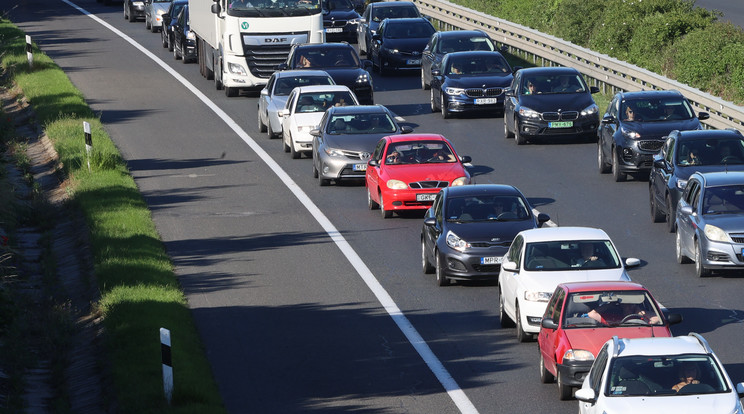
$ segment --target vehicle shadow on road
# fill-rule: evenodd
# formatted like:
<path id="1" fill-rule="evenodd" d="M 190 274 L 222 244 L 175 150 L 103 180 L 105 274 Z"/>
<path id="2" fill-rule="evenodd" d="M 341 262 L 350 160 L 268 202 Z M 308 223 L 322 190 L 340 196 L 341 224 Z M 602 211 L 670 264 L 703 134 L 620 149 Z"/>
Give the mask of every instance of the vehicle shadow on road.
<path id="1" fill-rule="evenodd" d="M 672 326 L 672 330 L 675 336 L 682 335 L 686 335 L 691 332 L 696 332 L 701 334 L 705 334 L 727 325 L 732 324 L 740 324 L 744 323 L 744 310 L 728 309 L 683 308 L 670 308 L 669 312 L 679 313 L 683 316 L 683 320 L 680 324 Z"/>
<path id="2" fill-rule="evenodd" d="M 528 202 L 534 207 L 536 208 L 542 206 L 553 204 L 556 200 L 552 198 L 528 197 L 527 198 Z"/>
<path id="3" fill-rule="evenodd" d="M 471 177 L 476 177 L 482 175 L 486 175 L 494 171 L 495 170 L 491 167 L 483 165 L 474 165 L 470 167 L 467 167 L 468 172 L 470 172 Z"/>

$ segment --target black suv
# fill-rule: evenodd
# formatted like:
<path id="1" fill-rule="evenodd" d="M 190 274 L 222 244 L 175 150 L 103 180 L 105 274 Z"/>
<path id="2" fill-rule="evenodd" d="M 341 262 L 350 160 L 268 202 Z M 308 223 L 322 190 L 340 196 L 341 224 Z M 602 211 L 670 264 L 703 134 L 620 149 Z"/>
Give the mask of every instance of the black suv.
<path id="1" fill-rule="evenodd" d="M 323 16 L 323 23 L 326 36 L 326 41 L 343 40 L 353 43 L 357 41 L 357 30 L 360 17 L 350 0 L 322 0 Z"/>
<path id="2" fill-rule="evenodd" d="M 282 70 L 292 69 L 296 70 L 307 69 L 324 70 L 330 75 L 336 84 L 345 85 L 351 89 L 362 104 L 373 104 L 373 86 L 372 79 L 367 69 L 372 66 L 369 60 L 361 60 L 354 47 L 347 43 L 341 43 L 305 44 L 295 45 L 291 50 L 286 62 L 279 65 L 277 69 Z"/>
<path id="3" fill-rule="evenodd" d="M 690 176 L 696 172 L 706 173 L 720 171 L 744 171 L 744 135 L 736 130 L 702 130 L 684 131 L 674 130 L 668 136 L 660 152 L 654 156 L 649 182 L 649 195 L 651 215 L 654 222 L 666 221 L 668 231 L 675 231 L 675 218 L 677 204 Z"/>
<path id="4" fill-rule="evenodd" d="M 691 105 L 679 91 L 671 90 L 667 91 L 650 91 L 620 92 L 615 95 L 602 119 L 598 132 L 598 167 L 601 174 L 612 171 L 615 181 L 624 181 L 628 174 L 645 174 L 650 171 L 654 156 L 664 144 L 666 136 L 673 130 L 694 130 L 701 129 L 700 120 L 709 119 L 709 114 L 703 111 L 696 115 Z"/>

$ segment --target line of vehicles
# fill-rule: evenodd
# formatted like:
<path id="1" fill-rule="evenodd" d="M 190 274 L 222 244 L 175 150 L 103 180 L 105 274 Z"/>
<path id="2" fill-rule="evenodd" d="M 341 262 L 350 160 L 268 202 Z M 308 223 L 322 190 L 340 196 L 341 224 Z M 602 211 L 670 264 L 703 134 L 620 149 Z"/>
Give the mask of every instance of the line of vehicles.
<path id="1" fill-rule="evenodd" d="M 677 232 L 675 247 L 678 262 L 695 261 L 697 274 L 703 277 L 716 270 L 744 267 L 744 137 L 740 132 L 704 130 L 700 122 L 710 115 L 696 112 L 678 91 L 620 92 L 614 96 L 603 118 L 592 96 L 600 90 L 590 85 L 576 69 L 559 67 L 512 68 L 489 36 L 481 31 L 438 32 L 411 2 L 373 2 L 363 7 L 348 0 L 229 1 L 163 0 L 132 1 L 124 0 L 124 16 L 131 21 L 142 16 L 149 31 L 161 28 L 162 44 L 173 51 L 176 59 L 199 62 L 200 73 L 230 96 L 259 87 L 257 126 L 271 138 L 282 138 L 282 148 L 294 159 L 312 158 L 312 173 L 321 187 L 344 181 L 364 181 L 368 207 L 386 219 L 411 210 L 425 211 L 420 238 L 422 272 L 435 274 L 439 287 L 460 280 L 498 279 L 500 321 L 503 328 L 513 328 L 520 343 L 538 339 L 540 382 L 556 382 L 560 399 L 577 398 L 580 413 L 631 412 L 699 412 L 744 413 L 740 399 L 744 394 L 744 383 L 734 384 L 706 340 L 697 334 L 673 338 L 669 327 L 683 317 L 662 307 L 645 287 L 630 280 L 626 269 L 641 264 L 638 258 L 622 258 L 608 234 L 601 229 L 581 227 L 548 227 L 550 216 L 536 212 L 522 192 L 512 185 L 476 185 L 468 170 L 471 157 L 459 154 L 446 136 L 415 132 L 385 106 L 374 104 L 373 70 L 385 75 L 418 70 L 422 89 L 430 91 L 430 107 L 444 118 L 471 111 L 503 116 L 505 137 L 521 145 L 542 140 L 579 139 L 597 142 L 597 164 L 600 173 L 612 172 L 615 181 L 648 177 L 652 221 L 664 221 L 668 230 Z M 356 41 L 365 61 L 350 43 L 324 43 L 326 37 Z"/>

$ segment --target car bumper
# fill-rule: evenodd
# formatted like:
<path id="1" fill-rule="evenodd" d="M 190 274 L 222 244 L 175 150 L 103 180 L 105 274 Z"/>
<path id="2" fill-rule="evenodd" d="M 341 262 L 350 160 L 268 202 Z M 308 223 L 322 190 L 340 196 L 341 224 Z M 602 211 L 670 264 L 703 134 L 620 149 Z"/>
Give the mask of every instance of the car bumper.
<path id="1" fill-rule="evenodd" d="M 375 103 L 374 102 L 373 87 L 369 85 L 360 85 L 362 86 L 353 85 L 352 90 L 361 104 L 367 104 L 371 105 Z"/>
<path id="2" fill-rule="evenodd" d="M 442 254 L 442 261 L 445 265 L 445 274 L 449 279 L 465 280 L 498 279 L 499 272 L 501 267 L 500 260 L 506 252 L 507 249 L 482 249 L 465 253 L 454 250 L 445 245 L 440 247 L 440 254 Z M 498 258 L 499 263 L 489 263 L 493 258 Z"/>
<path id="3" fill-rule="evenodd" d="M 192 40 L 188 40 L 183 46 L 183 58 L 186 59 L 197 59 L 196 45 L 195 41 Z"/>
<path id="4" fill-rule="evenodd" d="M 657 154 L 663 144 L 663 141 L 655 141 L 658 146 L 658 150 L 655 145 L 650 149 L 646 150 L 641 148 L 638 142 L 628 142 L 629 146 L 617 145 L 617 152 L 619 155 L 619 170 L 624 173 L 650 172 L 653 164 L 653 158 L 655 154 Z"/>
<path id="5" fill-rule="evenodd" d="M 294 146 L 295 151 L 300 152 L 308 152 L 312 150 L 312 146 L 313 138 L 308 132 L 299 132 L 295 131 L 292 135 L 292 139 Z"/>
<path id="6" fill-rule="evenodd" d="M 701 247 L 702 251 L 704 267 L 708 269 L 715 269 L 724 270 L 729 269 L 744 268 L 744 243 L 737 243 L 717 242 L 711 241 L 704 237 L 701 237 L 702 243 Z"/>
<path id="7" fill-rule="evenodd" d="M 527 138 L 573 136 L 580 135 L 590 137 L 595 137 L 597 133 L 597 129 L 599 125 L 599 117 L 584 117 L 573 121 L 572 127 L 560 128 L 551 128 L 548 121 L 536 120 L 529 118 L 520 118 L 520 134 Z"/>
<path id="8" fill-rule="evenodd" d="M 319 176 L 325 179 L 340 180 L 364 180 L 366 175 L 367 161 L 360 159 L 354 159 L 346 157 L 331 157 L 321 150 L 319 158 L 319 165 L 318 170 Z"/>
<path id="9" fill-rule="evenodd" d="M 574 387 L 580 387 L 583 383 L 584 379 L 590 370 L 593 361 L 568 361 L 564 364 L 557 364 L 557 369 L 558 373 L 561 377 L 561 381 L 565 384 Z"/>
<path id="10" fill-rule="evenodd" d="M 348 40 L 352 42 L 356 42 L 357 38 L 357 25 L 346 24 L 348 25 L 339 28 L 331 27 L 325 28 L 326 41 L 343 40 Z M 336 31 L 333 29 L 341 29 L 341 31 Z"/>
<path id="11" fill-rule="evenodd" d="M 485 111 L 498 112 L 503 111 L 504 105 L 504 96 L 492 97 L 491 98 L 483 97 L 476 98 L 464 96 L 453 96 L 445 95 L 445 102 L 449 111 L 461 113 L 468 112 L 476 112 Z M 484 99 L 491 99 L 491 101 L 484 101 Z"/>
<path id="12" fill-rule="evenodd" d="M 421 55 L 413 56 L 414 55 L 385 54 L 380 56 L 381 65 L 387 70 L 415 70 L 420 71 L 421 65 Z"/>
<path id="13" fill-rule="evenodd" d="M 416 189 L 394 190 L 385 188 L 382 189 L 384 204 L 384 209 L 388 211 L 413 210 L 425 210 L 431 207 L 433 203 L 434 197 L 432 196 L 430 200 L 425 200 L 423 201 L 419 199 L 421 195 L 435 195 L 442 189 L 440 188 L 422 189 Z"/>
<path id="14" fill-rule="evenodd" d="M 539 334 L 541 320 L 547 306 L 547 302 L 533 302 L 520 299 L 519 303 L 520 307 L 520 313 L 522 320 L 522 327 L 525 333 Z M 519 295 L 524 295 L 524 292 L 520 292 Z"/>

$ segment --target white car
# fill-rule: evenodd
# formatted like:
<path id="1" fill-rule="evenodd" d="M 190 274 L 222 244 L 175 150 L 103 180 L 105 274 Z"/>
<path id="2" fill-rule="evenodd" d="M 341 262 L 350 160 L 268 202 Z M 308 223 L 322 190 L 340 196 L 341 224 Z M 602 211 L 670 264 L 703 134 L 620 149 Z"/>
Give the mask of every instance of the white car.
<path id="1" fill-rule="evenodd" d="M 285 152 L 290 152 L 294 159 L 300 158 L 302 153 L 311 153 L 313 137 L 310 133 L 313 129 L 316 129 L 326 110 L 333 106 L 359 105 L 357 97 L 347 86 L 341 85 L 319 86 L 311 86 L 297 87 L 291 92 L 286 105 L 279 113 L 282 118 L 283 147 Z"/>
<path id="2" fill-rule="evenodd" d="M 696 333 L 692 333 L 687 336 L 656 338 L 620 339 L 616 336 L 606 342 L 598 354 L 581 388 L 574 395 L 579 401 L 579 414 L 620 413 L 665 413 L 684 414 L 701 413 L 740 414 L 744 412 L 740 399 L 744 394 L 744 383 L 733 384 L 719 360 L 703 337 Z"/>
<path id="3" fill-rule="evenodd" d="M 282 132 L 282 120 L 277 113 L 285 107 L 290 93 L 295 87 L 315 85 L 334 85 L 335 83 L 327 72 L 320 70 L 289 70 L 275 72 L 269 79 L 266 86 L 261 90 L 257 106 L 258 125 L 260 132 L 267 132 L 270 138 L 276 138 L 280 136 Z"/>
<path id="4" fill-rule="evenodd" d="M 607 234 L 601 229 L 581 227 L 553 227 L 527 230 L 520 232 L 515 238 L 503 259 L 499 275 L 499 304 L 501 325 L 506 327 L 516 323 L 517 338 L 521 343 L 531 339 L 533 335 L 539 333 L 541 320 L 551 296 L 558 284 L 567 282 L 590 281 L 607 281 L 630 280 L 625 268 L 640 265 L 640 259 L 629 258 L 623 263 L 614 245 Z"/>

